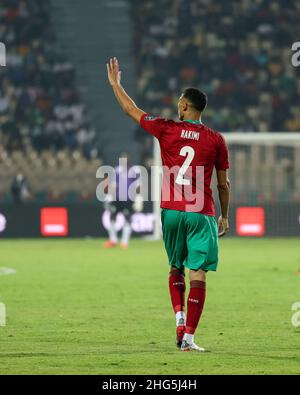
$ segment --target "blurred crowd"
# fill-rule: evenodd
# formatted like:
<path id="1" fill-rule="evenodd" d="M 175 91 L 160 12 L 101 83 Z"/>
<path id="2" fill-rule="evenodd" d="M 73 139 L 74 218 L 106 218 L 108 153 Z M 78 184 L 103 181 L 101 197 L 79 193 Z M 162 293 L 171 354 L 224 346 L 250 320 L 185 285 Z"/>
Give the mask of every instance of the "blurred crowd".
<path id="1" fill-rule="evenodd" d="M 38 151 L 50 149 L 55 150 L 71 149 L 70 150 L 80 149 L 88 159 L 99 155 L 95 147 L 96 135 L 76 88 L 74 66 L 64 55 L 57 43 L 51 22 L 51 0 L 0 0 L 0 41 L 6 44 L 7 52 L 6 61 L 7 67 L 0 67 L 0 144 L 6 151 L 22 150 L 29 146 Z"/>
<path id="2" fill-rule="evenodd" d="M 300 2 L 295 0 L 246 0 L 234 1 L 196 0 L 130 0 L 131 6 L 133 45 L 133 55 L 136 60 L 138 104 L 148 112 L 166 117 L 176 117 L 177 98 L 184 87 L 196 86 L 208 93 L 209 105 L 203 117 L 205 123 L 221 132 L 275 132 L 300 131 L 300 69 L 291 65 L 291 47 L 293 42 L 300 40 Z M 97 136 L 78 91 L 74 66 L 66 57 L 56 38 L 51 20 L 51 0 L 0 0 L 0 42 L 5 43 L 7 50 L 6 67 L 0 67 L 0 194 L 10 188 L 13 195 L 17 197 L 18 185 L 25 185 L 20 177 L 11 183 L 21 170 L 30 187 L 25 195 L 34 194 L 37 190 L 52 191 L 58 196 L 68 189 L 80 193 L 86 181 L 85 191 L 93 191 L 95 179 L 95 170 L 101 162 L 99 151 L 97 147 Z M 136 138 L 140 143 L 143 162 L 151 162 L 154 139 L 137 129 Z M 66 183 L 67 177 L 75 173 L 76 177 Z"/>
<path id="3" fill-rule="evenodd" d="M 179 94 L 184 87 L 195 86 L 205 91 L 208 95 L 209 105 L 203 118 L 205 123 L 221 132 L 267 132 L 300 131 L 300 71 L 291 65 L 291 47 L 293 42 L 300 40 L 300 2 L 296 0 L 248 0 L 232 1 L 198 0 L 160 0 L 159 4 L 154 0 L 131 0 L 131 11 L 134 24 L 134 50 L 138 79 L 138 103 L 149 112 L 167 117 L 176 117 L 176 106 Z"/>

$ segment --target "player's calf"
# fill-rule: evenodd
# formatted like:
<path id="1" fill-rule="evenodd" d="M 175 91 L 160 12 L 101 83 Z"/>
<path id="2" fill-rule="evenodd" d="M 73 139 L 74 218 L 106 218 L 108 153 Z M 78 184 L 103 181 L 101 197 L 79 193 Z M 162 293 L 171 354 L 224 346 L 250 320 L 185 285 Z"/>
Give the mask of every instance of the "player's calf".
<path id="1" fill-rule="evenodd" d="M 182 342 L 183 337 L 185 330 L 186 320 L 185 311 L 184 313 L 185 305 L 185 288 L 186 290 L 184 271 L 176 268 L 172 267 L 170 271 L 169 280 L 169 288 L 171 300 L 176 320 L 176 344 L 180 349 Z"/>
<path id="2" fill-rule="evenodd" d="M 188 298 L 188 307 L 186 327 L 186 334 L 194 335 L 198 325 L 203 309 L 205 301 L 206 295 L 206 282 L 197 280 L 190 281 L 190 290 Z"/>
<path id="3" fill-rule="evenodd" d="M 176 345 L 179 349 L 181 347 L 182 343 L 186 328 L 185 325 L 185 320 L 182 319 L 179 325 L 177 326 L 176 327 Z"/>

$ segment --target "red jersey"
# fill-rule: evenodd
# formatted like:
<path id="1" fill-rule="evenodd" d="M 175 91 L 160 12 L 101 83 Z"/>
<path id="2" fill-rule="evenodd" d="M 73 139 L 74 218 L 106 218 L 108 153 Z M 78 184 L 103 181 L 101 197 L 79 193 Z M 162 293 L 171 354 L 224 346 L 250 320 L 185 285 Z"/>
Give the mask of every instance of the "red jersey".
<path id="1" fill-rule="evenodd" d="M 218 170 L 225 170 L 229 168 L 228 149 L 223 136 L 199 122 L 191 121 L 176 121 L 155 117 L 146 114 L 141 117 L 140 126 L 159 140 L 160 145 L 163 170 L 163 177 L 161 207 L 173 210 L 196 212 L 211 216 L 215 216 L 214 202 L 211 187 L 211 179 L 214 167 Z"/>

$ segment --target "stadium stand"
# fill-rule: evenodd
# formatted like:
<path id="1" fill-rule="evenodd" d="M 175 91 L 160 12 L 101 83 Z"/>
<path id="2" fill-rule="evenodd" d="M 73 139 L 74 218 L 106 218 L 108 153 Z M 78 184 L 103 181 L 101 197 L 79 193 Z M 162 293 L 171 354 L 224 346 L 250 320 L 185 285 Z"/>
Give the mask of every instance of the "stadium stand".
<path id="1" fill-rule="evenodd" d="M 95 189 L 95 169 L 102 163 L 96 141 L 96 134 L 76 87 L 76 79 L 74 66 L 65 56 L 56 39 L 51 22 L 51 2 L 47 0 L 0 0 L 0 41 L 5 43 L 7 47 L 7 67 L 0 68 L 0 177 L 1 181 L 0 196 L 4 197 L 17 173 L 22 172 L 27 179 L 30 186 L 32 199 L 42 195 L 59 199 L 71 192 L 80 193 L 85 190 L 83 197 L 90 198 Z"/>
<path id="2" fill-rule="evenodd" d="M 134 23 L 134 49 L 138 78 L 138 101 L 140 105 L 156 115 L 174 117 L 179 92 L 186 86 L 196 86 L 207 92 L 209 99 L 209 106 L 205 114 L 205 123 L 222 132 L 291 132 L 300 130 L 299 96 L 300 76 L 298 70 L 291 65 L 291 44 L 299 39 L 300 35 L 299 15 L 300 3 L 292 0 L 277 0 L 271 2 L 267 0 L 244 0 L 237 2 L 218 2 L 211 0 L 163 0 L 159 2 L 159 8 L 154 0 L 131 0 L 131 13 Z M 146 137 L 139 141 L 144 151 L 151 157 L 151 146 Z"/>
<path id="3" fill-rule="evenodd" d="M 205 123 L 221 132 L 291 132 L 300 130 L 299 96 L 300 78 L 298 70 L 291 65 L 291 43 L 300 39 L 300 29 L 297 16 L 300 10 L 299 2 L 290 0 L 222 2 L 207 0 L 161 0 L 158 7 L 154 0 L 137 1 L 133 0 L 116 2 L 91 0 L 88 9 L 80 0 L 20 0 L 0 0 L 0 40 L 7 45 L 7 67 L 0 67 L 0 199 L 7 202 L 13 181 L 19 172 L 24 175 L 30 188 L 30 198 L 34 200 L 95 199 L 95 171 L 103 161 L 115 160 L 116 153 L 125 150 L 132 154 L 137 151 L 130 129 L 132 122 L 124 118 L 106 85 L 105 61 L 113 49 L 124 61 L 126 86 L 142 108 L 156 115 L 176 118 L 176 106 L 179 92 L 186 86 L 197 86 L 208 93 L 209 105 L 204 117 Z M 153 164 L 153 138 L 137 128 L 135 138 L 140 148 L 140 163 Z M 284 155 L 274 146 L 271 151 L 274 162 L 287 161 L 288 180 L 297 169 L 295 148 L 285 149 Z M 233 168 L 242 168 L 244 157 L 254 150 L 255 146 L 243 151 L 238 147 L 231 149 Z M 133 61 L 135 61 L 137 78 L 137 95 L 134 95 Z M 132 33 L 132 57 L 128 51 L 128 38 Z M 99 128 L 105 152 L 99 151 Z M 83 80 L 87 85 L 84 94 L 78 89 Z M 101 40 L 101 28 L 105 31 L 107 40 Z M 64 34 L 71 51 L 65 51 Z M 98 53 L 105 58 L 101 69 Z M 78 22 L 76 15 L 84 15 Z M 289 193 L 287 201 L 295 196 Z M 100 81 L 105 81 L 99 90 Z M 117 22 L 120 30 L 115 29 Z"/>

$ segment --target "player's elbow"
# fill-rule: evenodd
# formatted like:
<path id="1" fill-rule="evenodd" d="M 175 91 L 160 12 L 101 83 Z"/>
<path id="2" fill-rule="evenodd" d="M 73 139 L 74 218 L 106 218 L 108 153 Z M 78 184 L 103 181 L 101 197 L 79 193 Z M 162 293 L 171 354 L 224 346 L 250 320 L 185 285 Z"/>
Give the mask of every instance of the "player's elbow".
<path id="1" fill-rule="evenodd" d="M 231 183 L 230 185 L 230 181 L 228 178 L 225 182 L 219 183 L 218 183 L 217 187 L 219 191 L 220 192 L 228 192 L 230 191 Z"/>
<path id="2" fill-rule="evenodd" d="M 124 106 L 123 109 L 124 113 L 128 116 L 132 116 L 132 113 L 133 115 L 135 109 L 137 109 L 132 105 L 126 105 L 128 106 Z"/>

